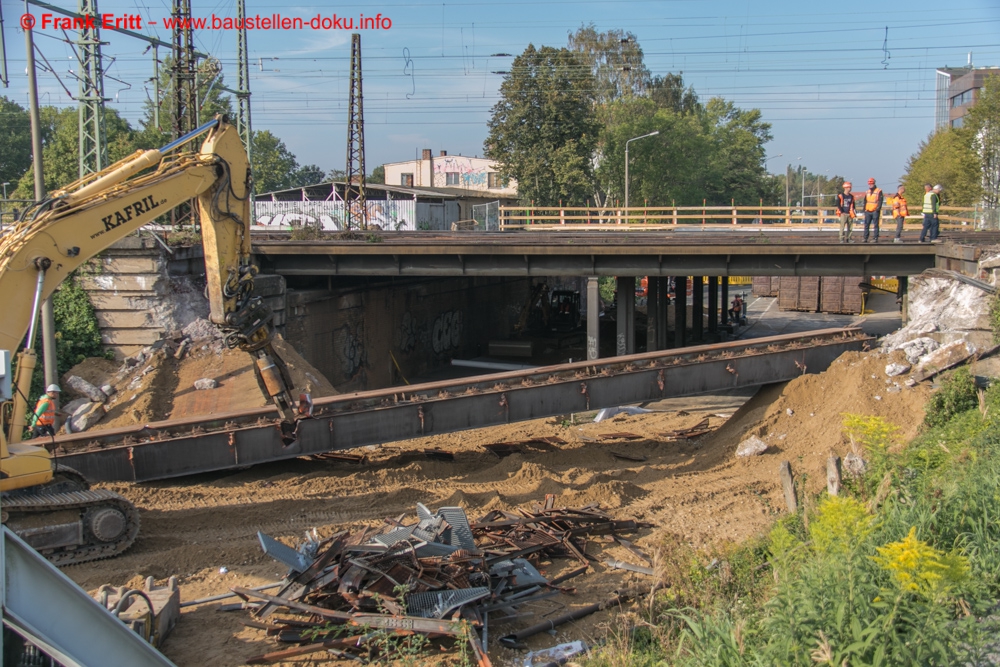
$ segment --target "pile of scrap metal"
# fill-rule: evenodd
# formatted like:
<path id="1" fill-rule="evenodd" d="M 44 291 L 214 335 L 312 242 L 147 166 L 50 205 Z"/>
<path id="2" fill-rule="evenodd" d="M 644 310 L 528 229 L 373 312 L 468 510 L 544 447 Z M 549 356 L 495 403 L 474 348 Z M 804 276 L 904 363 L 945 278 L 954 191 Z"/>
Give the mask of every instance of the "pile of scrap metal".
<path id="1" fill-rule="evenodd" d="M 251 610 L 253 618 L 243 623 L 262 630 L 279 641 L 298 645 L 251 658 L 247 664 L 269 664 L 312 653 L 327 652 L 341 658 L 363 660 L 380 659 L 404 637 L 418 635 L 427 640 L 452 639 L 468 649 L 481 667 L 491 664 L 486 652 L 490 621 L 508 621 L 532 616 L 522 606 L 574 591 L 559 584 L 586 571 L 596 558 L 587 554 L 587 537 L 633 532 L 651 525 L 631 520 L 614 520 L 595 505 L 574 509 L 554 508 L 555 497 L 550 495 L 532 511 L 508 512 L 492 511 L 473 524 L 459 507 L 443 507 L 434 513 L 418 503 L 416 523 L 404 524 L 404 515 L 387 521 L 388 527 L 380 531 L 370 528 L 351 533 L 344 531 L 320 541 L 314 532 L 297 550 L 258 532 L 263 551 L 291 569 L 276 594 L 240 587 L 231 589 L 245 601 L 237 607 Z M 503 646 L 522 647 L 525 638 L 624 601 L 627 594 L 616 594 L 609 599 L 577 609 L 499 639 Z M 539 572 L 540 562 L 556 558 L 575 558 L 580 565 L 550 580 Z"/>

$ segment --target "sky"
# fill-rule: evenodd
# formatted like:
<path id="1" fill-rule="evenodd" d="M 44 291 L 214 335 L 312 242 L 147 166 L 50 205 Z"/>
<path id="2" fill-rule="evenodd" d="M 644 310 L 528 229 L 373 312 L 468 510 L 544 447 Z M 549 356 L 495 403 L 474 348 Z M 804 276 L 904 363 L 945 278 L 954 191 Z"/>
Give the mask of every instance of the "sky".
<path id="1" fill-rule="evenodd" d="M 935 69 L 945 66 L 1000 66 L 1000 2 L 994 0 L 859 2 L 813 2 L 729 0 L 510 0 L 443 2 L 391 0 L 361 4 L 267 0 L 246 0 L 248 17 L 339 18 L 379 17 L 380 29 L 255 30 L 248 33 L 253 129 L 273 131 L 304 164 L 317 164 L 325 170 L 345 168 L 351 32 L 361 32 L 367 171 L 382 163 L 413 159 L 423 149 L 481 157 L 490 115 L 506 70 L 528 44 L 565 47 L 569 34 L 584 25 L 632 32 L 645 53 L 645 63 L 654 75 L 679 72 L 703 101 L 719 95 L 744 108 L 759 108 L 772 127 L 766 166 L 773 173 L 803 165 L 814 173 L 863 181 L 872 176 L 884 187 L 895 188 L 909 158 L 934 128 Z M 136 125 L 142 119 L 144 103 L 152 93 L 153 58 L 143 41 L 103 30 L 107 103 Z M 41 27 L 43 8 L 32 7 L 37 48 L 48 64 L 38 77 L 42 105 L 74 106 L 76 58 L 62 31 Z M 1 93 L 27 107 L 24 34 L 19 26 L 24 3 L 2 0 L 4 37 L 9 84 Z M 141 17 L 140 32 L 170 41 L 162 19 L 170 16 L 170 0 L 96 0 L 102 15 Z M 219 60 L 228 87 L 236 88 L 236 32 L 206 29 L 195 32 L 195 47 Z M 192 17 L 235 17 L 234 0 L 192 0 Z M 49 0 L 51 4 L 75 10 L 68 0 Z"/>

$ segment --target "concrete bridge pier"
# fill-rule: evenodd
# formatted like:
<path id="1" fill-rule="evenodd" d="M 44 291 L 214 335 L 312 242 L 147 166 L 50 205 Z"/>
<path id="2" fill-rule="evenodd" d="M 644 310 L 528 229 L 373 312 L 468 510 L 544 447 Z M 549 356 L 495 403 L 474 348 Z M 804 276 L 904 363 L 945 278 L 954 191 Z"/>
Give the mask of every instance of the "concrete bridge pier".
<path id="1" fill-rule="evenodd" d="M 721 323 L 723 327 L 727 326 L 729 319 L 729 309 L 730 305 L 729 292 L 729 276 L 722 276 L 721 283 Z"/>
<path id="2" fill-rule="evenodd" d="M 617 330 L 616 335 L 616 356 L 622 356 L 635 353 L 635 288 L 636 278 L 631 276 L 617 278 L 616 315 Z"/>
<path id="3" fill-rule="evenodd" d="M 719 314 L 718 305 L 718 285 L 719 281 L 717 276 L 708 276 L 708 332 L 714 336 L 718 331 Z"/>
<path id="4" fill-rule="evenodd" d="M 659 324 L 658 319 L 658 290 L 659 284 L 658 279 L 651 276 L 647 278 L 647 297 L 646 306 L 647 318 L 646 341 L 646 352 L 659 350 L 658 343 Z"/>
<path id="5" fill-rule="evenodd" d="M 658 283 L 657 294 L 657 350 L 664 350 L 668 348 L 668 315 L 667 311 L 668 307 L 669 278 L 663 277 L 659 277 L 655 279 Z"/>
<path id="6" fill-rule="evenodd" d="M 685 347 L 687 342 L 686 330 L 687 326 L 686 322 L 687 316 L 686 276 L 675 276 L 675 333 L 674 348 Z"/>
<path id="7" fill-rule="evenodd" d="M 592 276 L 587 278 L 586 297 L 586 356 L 587 360 L 595 360 L 599 358 L 600 303 L 598 277 Z"/>
<path id="8" fill-rule="evenodd" d="M 703 276 L 692 276 L 692 308 L 691 341 L 699 341 L 703 340 L 704 334 L 704 280 Z"/>

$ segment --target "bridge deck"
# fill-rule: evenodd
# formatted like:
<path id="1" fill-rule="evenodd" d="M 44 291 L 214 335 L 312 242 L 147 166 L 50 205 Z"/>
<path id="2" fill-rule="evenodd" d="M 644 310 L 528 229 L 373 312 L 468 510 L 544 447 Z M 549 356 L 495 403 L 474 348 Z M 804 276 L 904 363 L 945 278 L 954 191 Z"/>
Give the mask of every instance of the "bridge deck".
<path id="1" fill-rule="evenodd" d="M 857 229 L 854 243 L 839 244 L 836 231 L 735 227 L 728 229 L 682 226 L 668 231 L 534 232 L 380 232 L 352 234 L 357 240 L 344 240 L 344 233 L 319 240 L 295 241 L 281 234 L 255 235 L 253 247 L 265 270 L 288 275 L 510 276 L 727 275 L 844 275 L 913 275 L 935 266 L 938 254 L 954 254 L 947 247 L 998 243 L 1000 236 L 997 232 L 948 232 L 936 243 L 917 243 L 915 232 L 907 230 L 905 243 L 891 243 L 891 232 L 883 234 L 879 243 L 861 243 Z"/>

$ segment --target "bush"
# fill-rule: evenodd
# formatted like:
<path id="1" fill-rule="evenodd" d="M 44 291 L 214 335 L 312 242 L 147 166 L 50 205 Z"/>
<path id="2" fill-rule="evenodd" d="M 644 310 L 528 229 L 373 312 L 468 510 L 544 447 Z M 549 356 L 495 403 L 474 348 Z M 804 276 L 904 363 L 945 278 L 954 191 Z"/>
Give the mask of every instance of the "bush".
<path id="1" fill-rule="evenodd" d="M 938 391 L 933 394 L 926 408 L 925 424 L 929 426 L 942 426 L 961 413 L 976 408 L 978 404 L 978 394 L 975 380 L 968 367 L 961 367 L 944 378 Z"/>

